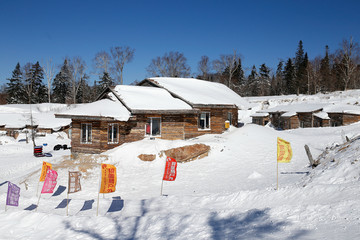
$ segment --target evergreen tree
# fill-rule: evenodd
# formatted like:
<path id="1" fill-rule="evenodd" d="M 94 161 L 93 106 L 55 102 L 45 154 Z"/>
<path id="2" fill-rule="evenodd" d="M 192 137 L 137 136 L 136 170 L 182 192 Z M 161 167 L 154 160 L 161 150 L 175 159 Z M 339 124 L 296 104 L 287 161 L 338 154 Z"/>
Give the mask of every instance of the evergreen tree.
<path id="1" fill-rule="evenodd" d="M 47 88 L 43 82 L 44 76 L 43 68 L 40 66 L 39 62 L 36 62 L 36 64 L 34 64 L 32 69 L 33 75 L 32 73 L 33 83 L 33 91 L 34 95 L 33 96 L 34 100 L 32 100 L 36 103 L 42 103 L 47 102 L 48 97 L 48 93 Z"/>
<path id="2" fill-rule="evenodd" d="M 273 92 L 274 95 L 279 95 L 284 94 L 285 90 L 284 76 L 283 73 L 283 61 L 281 60 L 277 66 L 277 68 L 275 78 L 275 86 Z"/>
<path id="3" fill-rule="evenodd" d="M 294 65 L 295 71 L 295 86 L 297 94 L 307 92 L 306 70 L 306 68 L 308 59 L 305 59 L 305 56 L 302 42 L 300 39 L 297 51 L 295 57 Z"/>
<path id="4" fill-rule="evenodd" d="M 52 84 L 52 94 L 53 102 L 60 103 L 67 103 L 68 101 L 71 97 L 71 93 L 70 89 L 71 85 L 71 74 L 67 59 L 65 59 L 64 63 L 60 70 L 60 71 L 55 77 Z"/>
<path id="5" fill-rule="evenodd" d="M 46 86 L 42 83 L 43 77 L 43 71 L 38 61 L 36 64 L 31 64 L 27 66 L 26 65 L 25 84 L 26 93 L 25 96 L 26 102 L 30 104 L 33 103 L 37 103 L 46 102 L 47 100 L 47 90 Z"/>
<path id="6" fill-rule="evenodd" d="M 90 102 L 86 99 L 87 97 L 87 92 L 89 91 L 89 87 L 87 83 L 87 79 L 90 77 L 88 75 L 84 74 L 83 77 L 81 77 L 80 81 L 79 86 L 76 97 L 76 102 L 79 103 L 83 103 Z"/>
<path id="7" fill-rule="evenodd" d="M 112 79 L 108 73 L 107 72 L 103 72 L 103 76 L 100 79 L 99 83 L 99 87 L 103 90 L 108 87 L 114 86 L 113 85 L 114 83 Z"/>
<path id="8" fill-rule="evenodd" d="M 326 92 L 331 90 L 331 71 L 329 53 L 329 49 L 328 45 L 326 45 L 325 50 L 325 56 L 322 60 L 321 58 L 319 75 L 320 81 L 320 88 L 321 92 Z"/>
<path id="9" fill-rule="evenodd" d="M 292 62 L 291 58 L 289 58 L 284 68 L 284 74 L 283 72 L 284 78 L 284 84 L 285 82 L 284 90 L 284 94 L 293 94 L 297 93 L 297 86 L 295 76 L 295 68 Z"/>
<path id="10" fill-rule="evenodd" d="M 12 77 L 10 78 L 8 83 L 7 84 L 6 90 L 7 96 L 7 103 L 10 104 L 16 104 L 25 103 L 24 94 L 25 96 L 25 94 L 22 82 L 22 74 L 21 70 L 20 65 L 18 62 L 15 68 L 12 73 Z"/>
<path id="11" fill-rule="evenodd" d="M 255 65 L 253 65 L 250 75 L 248 77 L 248 91 L 250 96 L 258 96 L 260 92 L 259 77 Z"/>
<path id="12" fill-rule="evenodd" d="M 259 71 L 260 78 L 259 76 L 260 90 L 260 95 L 263 96 L 269 95 L 270 89 L 270 70 L 264 63 L 260 66 Z"/>

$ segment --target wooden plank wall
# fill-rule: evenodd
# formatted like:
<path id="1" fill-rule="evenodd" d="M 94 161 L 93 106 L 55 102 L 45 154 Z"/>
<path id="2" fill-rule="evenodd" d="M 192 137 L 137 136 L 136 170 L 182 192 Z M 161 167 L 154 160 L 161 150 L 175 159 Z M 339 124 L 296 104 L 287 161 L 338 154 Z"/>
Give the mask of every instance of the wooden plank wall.
<path id="1" fill-rule="evenodd" d="M 360 121 L 360 115 L 350 114 L 345 114 L 344 112 L 343 117 L 343 125 L 347 125 Z"/>

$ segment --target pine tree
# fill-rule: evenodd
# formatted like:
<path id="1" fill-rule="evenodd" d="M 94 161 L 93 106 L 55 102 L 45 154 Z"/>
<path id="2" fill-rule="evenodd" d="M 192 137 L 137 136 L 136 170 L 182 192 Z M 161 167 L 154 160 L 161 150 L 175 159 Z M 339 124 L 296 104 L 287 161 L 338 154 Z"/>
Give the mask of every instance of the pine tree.
<path id="1" fill-rule="evenodd" d="M 32 100 L 36 103 L 42 103 L 47 102 L 48 97 L 47 88 L 44 84 L 43 82 L 44 76 L 43 70 L 38 61 L 36 64 L 34 64 L 32 70 L 33 74 L 32 76 L 34 85 L 33 86 L 33 96 L 34 100 Z"/>
<path id="2" fill-rule="evenodd" d="M 87 98 L 87 93 L 89 90 L 87 82 L 87 80 L 89 77 L 89 76 L 85 74 L 81 77 L 80 81 L 79 86 L 76 97 L 76 102 L 79 103 L 84 103 L 88 102 L 86 98 Z"/>
<path id="3" fill-rule="evenodd" d="M 295 68 L 292 62 L 291 58 L 289 58 L 284 68 L 284 74 L 283 72 L 284 78 L 284 84 L 285 82 L 284 90 L 284 94 L 293 94 L 297 93 L 297 86 L 295 76 Z"/>
<path id="4" fill-rule="evenodd" d="M 273 92 L 275 95 L 280 95 L 285 93 L 285 88 L 283 68 L 283 63 L 285 63 L 281 60 L 277 66 L 277 68 L 275 78 L 275 90 L 274 88 Z"/>
<path id="5" fill-rule="evenodd" d="M 321 92 L 326 92 L 332 90 L 333 90 L 331 86 L 331 71 L 329 53 L 329 49 L 328 45 L 326 45 L 325 50 L 325 57 L 321 60 L 320 64 L 320 68 L 319 72 L 320 76 L 320 88 Z"/>
<path id="6" fill-rule="evenodd" d="M 25 94 L 22 82 L 22 74 L 21 70 L 20 65 L 18 62 L 15 68 L 12 73 L 12 77 L 10 78 L 8 83 L 7 82 L 6 92 L 8 96 L 7 97 L 7 103 L 10 104 L 16 104 L 25 103 L 24 94 L 25 96 Z"/>
<path id="7" fill-rule="evenodd" d="M 263 96 L 269 95 L 270 91 L 270 70 L 266 65 L 264 62 L 260 67 L 259 70 L 260 78 L 259 76 L 260 90 L 260 95 Z"/>
<path id="8" fill-rule="evenodd" d="M 108 73 L 107 72 L 103 72 L 103 76 L 100 79 L 99 83 L 99 87 L 103 90 L 108 87 L 114 86 L 113 85 L 114 83 L 112 79 Z"/>
<path id="9" fill-rule="evenodd" d="M 69 62 L 65 59 L 63 66 L 62 66 L 60 71 L 55 77 L 53 81 L 52 88 L 52 94 L 53 102 L 60 103 L 67 103 L 68 101 L 71 97 L 71 93 L 70 89 L 71 85 L 71 75 L 68 63 Z"/>
<path id="10" fill-rule="evenodd" d="M 248 91 L 250 96 L 258 96 L 260 92 L 259 78 L 258 75 L 257 70 L 254 64 L 253 66 L 250 75 L 248 77 Z"/>
<path id="11" fill-rule="evenodd" d="M 295 57 L 294 65 L 295 73 L 295 86 L 297 94 L 301 93 L 305 93 L 307 91 L 306 84 L 306 67 L 308 59 L 305 60 L 305 58 L 303 46 L 303 43 L 300 39 L 297 51 Z"/>

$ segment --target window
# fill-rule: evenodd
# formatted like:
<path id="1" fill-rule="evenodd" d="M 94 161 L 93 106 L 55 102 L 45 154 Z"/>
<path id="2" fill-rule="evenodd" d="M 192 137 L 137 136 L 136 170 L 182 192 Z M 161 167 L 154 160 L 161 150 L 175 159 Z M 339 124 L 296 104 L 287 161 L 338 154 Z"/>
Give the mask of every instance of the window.
<path id="1" fill-rule="evenodd" d="M 118 143 L 118 124 L 113 123 L 108 125 L 108 144 L 114 144 Z"/>
<path id="2" fill-rule="evenodd" d="M 230 125 L 232 125 L 232 113 L 230 112 L 228 112 L 227 117 L 228 122 L 229 120 Z"/>
<path id="3" fill-rule="evenodd" d="M 161 134 L 161 118 L 149 118 L 146 125 L 145 126 L 145 131 L 146 135 L 151 136 L 160 136 Z"/>
<path id="4" fill-rule="evenodd" d="M 81 143 L 87 144 L 91 144 L 92 142 L 92 124 L 86 123 L 82 124 L 81 125 Z"/>
<path id="5" fill-rule="evenodd" d="M 199 129 L 208 130 L 210 129 L 210 113 L 206 112 L 205 113 L 201 113 L 199 116 L 198 123 L 198 127 Z"/>

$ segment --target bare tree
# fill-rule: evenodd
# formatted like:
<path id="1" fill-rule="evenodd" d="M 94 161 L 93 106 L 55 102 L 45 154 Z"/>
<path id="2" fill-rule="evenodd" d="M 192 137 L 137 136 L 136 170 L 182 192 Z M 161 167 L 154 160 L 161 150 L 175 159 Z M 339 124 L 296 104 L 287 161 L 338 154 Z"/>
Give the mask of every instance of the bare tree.
<path id="1" fill-rule="evenodd" d="M 102 75 L 104 72 L 109 73 L 110 66 L 111 60 L 111 56 L 105 51 L 101 51 L 96 54 L 93 60 L 95 69 L 100 70 L 100 74 L 99 72 L 98 75 Z"/>
<path id="2" fill-rule="evenodd" d="M 51 57 L 49 60 L 48 59 L 44 65 L 43 63 L 43 67 L 42 67 L 47 81 L 48 99 L 49 104 L 51 101 L 51 87 L 52 81 L 54 77 L 55 73 L 55 64 L 53 63 Z"/>
<path id="3" fill-rule="evenodd" d="M 135 50 L 127 46 L 123 46 L 125 47 L 113 47 L 109 50 L 111 50 L 112 59 L 113 61 L 113 65 L 112 69 L 115 74 L 120 81 L 121 86 L 123 83 L 123 73 L 124 65 L 132 60 L 134 56 Z"/>
<path id="4" fill-rule="evenodd" d="M 233 76 L 239 65 L 241 63 L 239 54 L 238 56 L 235 49 L 233 52 L 233 54 L 225 55 L 220 55 L 220 58 L 216 60 L 213 61 L 213 68 L 220 74 L 224 73 L 228 76 L 227 83 L 228 87 L 231 88 L 231 84 Z"/>
<path id="5" fill-rule="evenodd" d="M 355 84 L 355 73 L 357 69 L 357 63 L 359 60 L 359 47 L 358 43 L 354 43 L 352 36 L 349 41 L 345 39 L 342 43 L 342 48 L 338 51 L 337 56 L 335 60 L 339 67 L 339 70 L 342 77 L 342 79 L 344 83 L 344 90 L 348 90 L 347 89 L 352 79 L 354 82 L 354 86 Z"/>
<path id="6" fill-rule="evenodd" d="M 82 78 L 84 75 L 86 67 L 86 64 L 82 58 L 77 56 L 78 57 L 73 57 L 69 62 L 70 67 L 71 71 L 71 75 L 72 83 L 71 82 L 72 88 L 72 92 L 73 102 L 75 105 L 76 101 L 76 96 L 79 89 L 81 85 Z"/>
<path id="7" fill-rule="evenodd" d="M 187 60 L 182 53 L 176 52 L 168 52 L 170 53 L 165 53 L 164 56 L 153 59 L 147 69 L 148 74 L 152 76 L 169 77 L 188 77 L 190 74 L 190 68 L 187 64 L 186 62 Z"/>
<path id="8" fill-rule="evenodd" d="M 211 66 L 210 65 L 210 61 L 208 56 L 202 56 L 201 59 L 198 64 L 198 69 L 201 75 L 201 76 L 204 80 L 208 80 L 208 75 L 210 71 Z"/>

